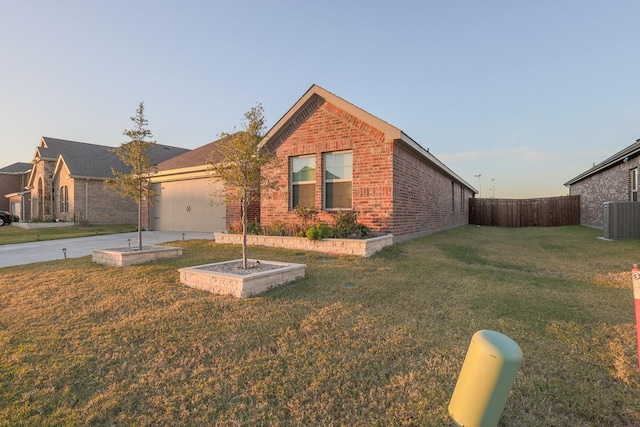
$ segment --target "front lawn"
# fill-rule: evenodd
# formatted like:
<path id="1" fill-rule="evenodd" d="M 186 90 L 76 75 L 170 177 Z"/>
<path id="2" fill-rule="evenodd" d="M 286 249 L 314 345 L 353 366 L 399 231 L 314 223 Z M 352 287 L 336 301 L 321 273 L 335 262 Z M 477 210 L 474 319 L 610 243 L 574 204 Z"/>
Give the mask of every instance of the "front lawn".
<path id="1" fill-rule="evenodd" d="M 92 263 L 89 257 L 0 269 L 0 425 L 262 425 L 449 426 L 447 406 L 473 332 L 491 328 L 516 340 L 525 356 L 500 424 L 506 426 L 640 426 L 640 391 L 630 269 L 640 259 L 640 240 L 607 242 L 596 238 L 602 232 L 582 227 L 512 229 L 469 226 L 386 248 L 372 258 L 338 257 L 263 248 L 248 248 L 251 258 L 308 264 L 305 278 L 252 299 L 239 300 L 190 289 L 180 284 L 177 268 L 241 257 L 239 246 L 217 245 L 211 241 L 180 241 L 185 256 L 148 265 L 116 269 Z"/>
<path id="2" fill-rule="evenodd" d="M 6 226 L 0 227 L 0 244 L 12 244 L 30 242 L 41 240 L 51 240 L 109 234 L 132 232 L 137 231 L 137 226 L 129 224 L 107 224 L 103 225 L 94 225 L 86 227 L 72 226 L 24 229 L 18 226 Z"/>

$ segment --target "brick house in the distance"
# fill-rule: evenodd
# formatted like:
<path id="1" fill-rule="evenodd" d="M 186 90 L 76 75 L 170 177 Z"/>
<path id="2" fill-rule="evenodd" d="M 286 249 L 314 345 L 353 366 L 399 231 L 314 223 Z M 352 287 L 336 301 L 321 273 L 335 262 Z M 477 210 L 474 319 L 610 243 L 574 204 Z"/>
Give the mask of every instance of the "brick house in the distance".
<path id="1" fill-rule="evenodd" d="M 633 201 L 638 201 L 638 169 L 640 165 L 640 139 L 634 143 L 601 162 L 565 183 L 564 185 L 569 187 L 570 195 L 580 195 L 580 224 L 600 229 L 604 226 L 604 202 Z"/>
<path id="2" fill-rule="evenodd" d="M 131 169 L 121 162 L 111 147 L 46 137 L 42 137 L 33 157 L 31 173 L 26 187 L 31 193 L 31 219 L 48 221 L 57 220 L 68 222 L 103 224 L 115 223 L 126 224 L 135 224 L 137 220 L 137 204 L 133 200 L 123 198 L 113 191 L 105 188 L 104 184 L 106 180 L 113 177 L 111 168 L 121 172 L 127 172 Z M 187 149 L 157 144 L 148 154 L 157 163 L 188 151 Z"/>
<path id="3" fill-rule="evenodd" d="M 28 163 L 15 163 L 0 169 L 0 197 L 0 210 L 8 211 L 17 216 L 22 220 L 28 220 L 30 217 L 30 192 L 25 190 L 29 177 L 32 165 Z"/>
<path id="4" fill-rule="evenodd" d="M 403 240 L 467 224 L 469 200 L 478 192 L 425 149 L 399 129 L 359 108 L 314 84 L 274 126 L 266 135 L 260 146 L 276 153 L 281 168 L 272 172 L 279 177 L 280 190 L 261 195 L 260 220 L 263 225 L 274 221 L 297 222 L 295 206 L 302 205 L 315 207 L 319 212 L 319 221 L 333 222 L 332 214 L 340 210 L 355 210 L 358 215 L 358 220 L 376 232 L 393 234 L 396 240 Z"/>

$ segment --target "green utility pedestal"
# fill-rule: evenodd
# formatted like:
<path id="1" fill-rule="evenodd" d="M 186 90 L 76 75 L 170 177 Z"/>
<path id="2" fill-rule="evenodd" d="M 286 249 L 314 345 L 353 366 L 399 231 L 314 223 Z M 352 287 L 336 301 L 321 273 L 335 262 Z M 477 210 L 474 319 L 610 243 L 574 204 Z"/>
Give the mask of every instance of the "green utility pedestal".
<path id="1" fill-rule="evenodd" d="M 516 342 L 501 333 L 489 330 L 480 330 L 473 335 L 470 345 L 448 408 L 450 414 L 455 424 L 460 427 L 493 427 L 497 426 L 512 386 L 522 361 L 522 351 Z"/>

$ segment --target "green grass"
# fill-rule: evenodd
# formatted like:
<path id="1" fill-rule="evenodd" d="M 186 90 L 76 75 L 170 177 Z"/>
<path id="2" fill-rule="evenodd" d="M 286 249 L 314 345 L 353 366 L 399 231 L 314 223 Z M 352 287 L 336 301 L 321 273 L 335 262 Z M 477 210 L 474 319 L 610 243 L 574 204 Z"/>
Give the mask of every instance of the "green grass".
<path id="1" fill-rule="evenodd" d="M 132 232 L 137 231 L 137 226 L 129 224 L 119 224 L 115 225 L 94 225 L 87 227 L 69 226 L 61 227 L 25 229 L 17 226 L 6 226 L 0 227 L 0 245 L 5 244 L 12 244 L 30 242 L 41 240 L 51 240 L 98 235 Z"/>
<path id="2" fill-rule="evenodd" d="M 639 258 L 639 240 L 607 242 L 598 239 L 599 231 L 581 227 L 508 229 L 470 226 L 391 246 L 372 258 L 341 257 L 250 247 L 251 258 L 307 263 L 307 277 L 252 299 L 238 300 L 181 286 L 176 268 L 240 257 L 240 248 L 203 241 L 181 241 L 184 257 L 120 270 L 91 263 L 89 257 L 0 269 L 0 425 L 380 425 L 450 426 L 447 406 L 473 332 L 482 329 L 493 329 L 512 337 L 523 349 L 524 359 L 501 420 L 501 426 L 640 426 L 640 392 L 630 268 Z"/>

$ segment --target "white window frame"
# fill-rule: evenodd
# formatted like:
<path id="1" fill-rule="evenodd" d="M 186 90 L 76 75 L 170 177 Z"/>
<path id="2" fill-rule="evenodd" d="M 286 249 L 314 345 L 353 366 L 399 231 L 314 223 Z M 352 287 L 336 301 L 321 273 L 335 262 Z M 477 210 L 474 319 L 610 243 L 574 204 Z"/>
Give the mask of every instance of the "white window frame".
<path id="1" fill-rule="evenodd" d="M 314 198 L 312 206 L 305 206 L 311 208 L 315 208 L 315 191 L 317 171 L 316 158 L 315 154 L 311 155 L 293 156 L 289 158 L 289 167 L 290 171 L 289 174 L 290 190 L 289 205 L 291 210 L 293 210 L 298 206 L 294 204 L 294 186 L 305 185 L 309 185 L 313 184 L 314 188 Z M 294 181 L 294 163 L 295 159 L 313 159 L 314 173 L 314 179 L 305 181 Z"/>
<path id="2" fill-rule="evenodd" d="M 353 209 L 353 151 L 347 151 L 325 152 L 322 156 L 322 189 L 323 201 L 322 199 L 323 209 L 328 211 L 351 210 Z M 346 182 L 351 182 L 351 196 L 350 198 L 351 202 L 349 207 L 327 207 L 327 184 L 339 183 L 343 183 Z M 345 155 L 348 154 L 351 156 L 351 173 L 349 178 L 331 179 L 327 179 L 327 158 L 330 156 Z"/>
<path id="3" fill-rule="evenodd" d="M 638 168 L 636 168 L 631 170 L 631 201 L 638 201 Z"/>
<path id="4" fill-rule="evenodd" d="M 65 185 L 60 187 L 60 213 L 68 213 L 69 211 L 69 205 L 68 186 Z"/>

